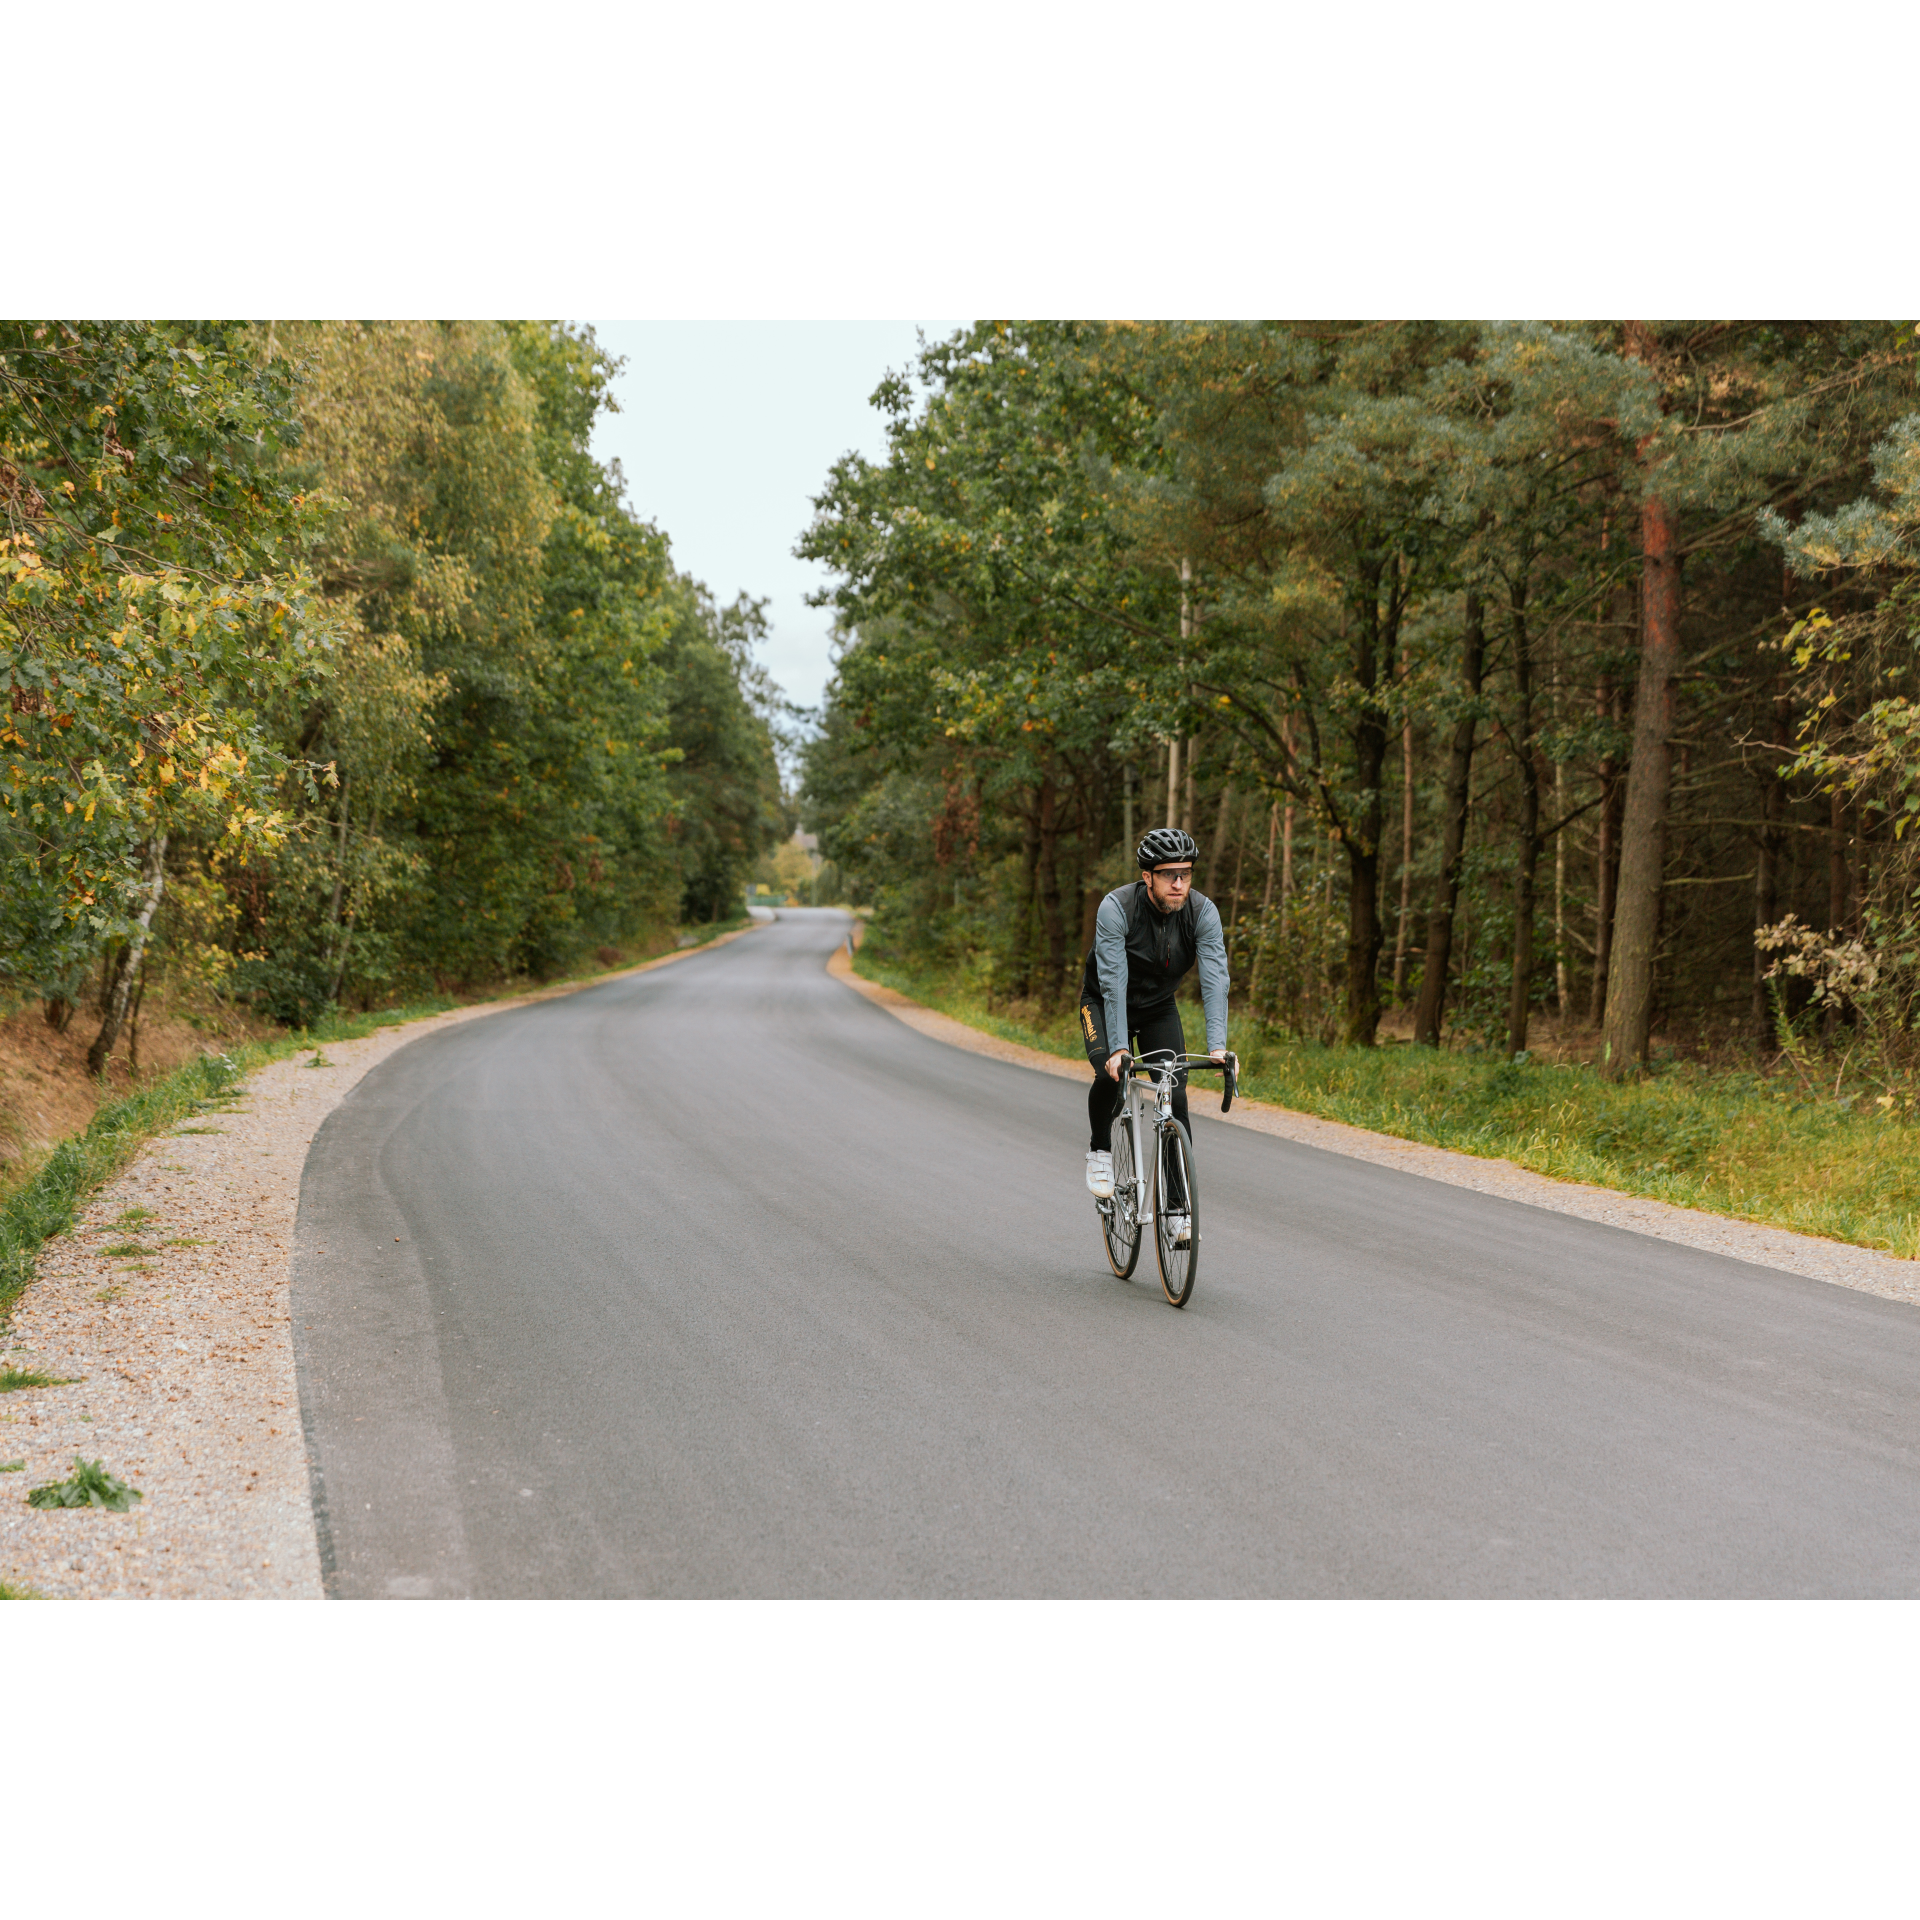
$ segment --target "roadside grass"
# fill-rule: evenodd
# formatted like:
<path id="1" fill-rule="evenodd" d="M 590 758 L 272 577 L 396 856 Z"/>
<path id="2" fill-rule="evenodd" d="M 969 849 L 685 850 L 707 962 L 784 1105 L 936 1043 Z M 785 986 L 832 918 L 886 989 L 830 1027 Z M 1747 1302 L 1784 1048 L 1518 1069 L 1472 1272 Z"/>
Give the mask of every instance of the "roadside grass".
<path id="1" fill-rule="evenodd" d="M 48 1375 L 34 1370 L 8 1366 L 0 1369 L 0 1393 L 52 1387 L 76 1383 L 70 1379 Z"/>
<path id="2" fill-rule="evenodd" d="M 61 1141 L 37 1161 L 18 1170 L 0 1202 L 0 1328 L 5 1328 L 13 1303 L 31 1280 L 38 1249 L 47 1239 L 70 1230 L 85 1199 L 122 1169 L 148 1139 L 163 1133 L 173 1136 L 223 1133 L 220 1127 L 186 1124 L 200 1116 L 231 1111 L 246 1073 L 301 1052 L 315 1055 L 308 1064 L 324 1064 L 324 1045 L 362 1039 L 387 1028 L 467 1006 L 523 997 L 625 970 L 666 953 L 695 949 L 753 922 L 746 915 L 679 931 L 676 945 L 587 965 L 533 986 L 524 981 L 503 984 L 496 993 L 474 1000 L 439 994 L 400 1006 L 366 1012 L 327 1015 L 314 1024 L 234 1046 L 228 1053 L 201 1055 L 174 1072 L 98 1109 L 86 1129 Z M 132 1257 L 150 1250 L 129 1244 L 106 1250 L 116 1257 Z M 143 1209 L 128 1209 L 114 1224 L 131 1227 Z"/>
<path id="3" fill-rule="evenodd" d="M 1920 1128 L 1831 1098 L 1812 1097 L 1790 1077 L 1673 1063 L 1636 1082 L 1613 1086 L 1587 1065 L 1503 1060 L 1496 1055 L 1394 1044 L 1368 1049 L 1324 1046 L 1235 1029 L 1246 1097 L 1397 1137 L 1516 1164 L 1535 1172 L 1893 1253 L 1904 1258 L 1920 1257 Z M 977 1028 L 1078 1062 L 1086 1059 L 1072 1007 L 1052 1016 L 1030 1007 L 994 1011 L 963 981 L 898 964 L 862 946 L 854 962 L 859 973 Z M 1182 1008 L 1190 1034 L 1198 1028 L 1198 1008 Z"/>
<path id="4" fill-rule="evenodd" d="M 36 1600 L 42 1597 L 34 1590 L 0 1581 L 0 1601 L 18 1600 L 23 1601 Z"/>

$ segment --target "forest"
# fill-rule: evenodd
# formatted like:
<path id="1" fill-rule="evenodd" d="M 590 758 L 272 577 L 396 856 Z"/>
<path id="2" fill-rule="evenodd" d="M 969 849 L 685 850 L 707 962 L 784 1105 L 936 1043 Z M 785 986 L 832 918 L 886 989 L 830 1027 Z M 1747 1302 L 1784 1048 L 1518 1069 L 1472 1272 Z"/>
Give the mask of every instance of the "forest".
<path id="1" fill-rule="evenodd" d="M 667 537 L 627 506 L 621 475 L 589 449 L 617 367 L 586 328 L 542 322 L 174 323 L 29 321 L 0 324 L 0 1013 L 37 1002 L 51 1028 L 83 1023 L 92 1073 L 132 1043 L 150 989 L 186 1005 L 299 1027 L 321 1014 L 551 974 L 672 943 L 675 924 L 730 917 L 757 862 L 789 830 L 775 754 L 786 705 L 753 661 L 763 616 L 750 598 L 725 607 L 673 565 Z"/>
<path id="2" fill-rule="evenodd" d="M 1586 1062 L 1618 1081 L 1670 1060 L 1826 1060 L 1885 1103 L 1909 1110 L 1920 946 L 1912 820 L 1919 811 L 1920 331 L 1910 322 L 982 323 L 935 343 L 874 396 L 888 417 L 888 455 L 834 466 L 800 549 L 830 569 L 841 652 L 817 733 L 805 751 L 802 813 L 848 892 L 875 908 L 874 946 L 1000 1006 L 1052 1012 L 1073 998 L 1100 895 L 1131 878 L 1136 835 L 1165 820 L 1188 828 L 1229 934 L 1237 1029 L 1357 1050 L 1388 1040 Z"/>

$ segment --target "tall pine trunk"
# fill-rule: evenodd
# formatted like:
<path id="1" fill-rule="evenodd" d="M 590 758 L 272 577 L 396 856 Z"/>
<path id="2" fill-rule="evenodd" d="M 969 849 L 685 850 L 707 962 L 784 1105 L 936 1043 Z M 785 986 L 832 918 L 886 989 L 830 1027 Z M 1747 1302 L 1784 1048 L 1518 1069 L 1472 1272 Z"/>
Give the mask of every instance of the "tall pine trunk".
<path id="1" fill-rule="evenodd" d="M 1623 1079 L 1645 1065 L 1649 1053 L 1655 961 L 1671 782 L 1675 676 L 1679 660 L 1679 564 L 1676 513 L 1655 487 L 1649 491 L 1641 507 L 1642 627 L 1632 749 L 1622 812 L 1620 862 L 1609 957 L 1609 975 L 1600 1063 L 1607 1078 Z"/>
<path id="2" fill-rule="evenodd" d="M 1381 1011 L 1378 972 L 1386 931 L 1380 911 L 1381 848 L 1385 815 L 1382 781 L 1388 748 L 1387 716 L 1378 701 L 1379 688 L 1393 677 L 1404 590 L 1403 563 L 1397 555 L 1372 568 L 1356 635 L 1355 678 L 1364 695 L 1349 736 L 1360 800 L 1344 837 L 1349 869 L 1349 913 L 1343 1037 L 1348 1045 L 1373 1047 Z"/>
<path id="3" fill-rule="evenodd" d="M 1514 588 L 1511 604 L 1516 711 L 1515 750 L 1519 783 L 1517 853 L 1513 887 L 1513 930 L 1506 1053 L 1511 1057 L 1526 1051 L 1534 954 L 1536 877 L 1539 851 L 1539 779 L 1534 737 L 1533 662 L 1526 610 L 1525 583 Z"/>
<path id="4" fill-rule="evenodd" d="M 1588 1024 L 1598 1028 L 1604 1021 L 1610 966 L 1619 860 L 1619 825 L 1623 791 L 1618 762 L 1610 753 L 1602 759 L 1598 772 L 1602 798 L 1598 814 L 1595 857 L 1595 930 Z M 1604 680 L 1597 691 L 1596 703 L 1600 718 L 1618 724 L 1621 719 L 1619 688 Z"/>
<path id="5" fill-rule="evenodd" d="M 1444 788 L 1441 860 L 1428 920 L 1420 990 L 1415 1017 L 1415 1039 L 1420 1045 L 1439 1046 L 1467 826 L 1477 719 L 1476 708 L 1484 674 L 1485 652 L 1484 611 L 1480 596 L 1471 590 L 1466 593 L 1462 662 L 1462 683 L 1468 703 L 1453 731 Z"/>
<path id="6" fill-rule="evenodd" d="M 1414 818 L 1414 766 L 1413 725 L 1410 716 L 1402 724 L 1402 816 L 1400 894 L 1397 919 L 1393 981 L 1393 999 L 1397 1008 L 1404 1000 L 1409 927 L 1411 914 L 1412 853 Z"/>

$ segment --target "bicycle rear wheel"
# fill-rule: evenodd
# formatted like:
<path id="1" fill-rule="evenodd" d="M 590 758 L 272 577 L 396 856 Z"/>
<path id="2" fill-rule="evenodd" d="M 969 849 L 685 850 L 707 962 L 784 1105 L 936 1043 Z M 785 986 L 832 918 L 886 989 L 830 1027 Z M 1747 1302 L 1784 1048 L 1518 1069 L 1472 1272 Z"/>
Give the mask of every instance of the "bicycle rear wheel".
<path id="1" fill-rule="evenodd" d="M 1140 1228 L 1137 1213 L 1137 1192 L 1131 1147 L 1131 1133 L 1124 1116 L 1114 1119 L 1111 1136 L 1114 1193 L 1100 1210 L 1103 1242 L 1112 1272 L 1121 1279 L 1129 1278 L 1134 1270 L 1139 1254 Z"/>
<path id="2" fill-rule="evenodd" d="M 1191 1295 L 1197 1271 L 1200 1226 L 1190 1138 L 1185 1127 L 1177 1120 L 1170 1120 L 1158 1133 L 1159 1166 L 1154 1195 L 1154 1215 L 1156 1254 L 1165 1297 L 1175 1308 L 1184 1307 Z M 1190 1235 L 1185 1246 L 1174 1245 L 1167 1196 L 1170 1190 L 1185 1191 Z"/>

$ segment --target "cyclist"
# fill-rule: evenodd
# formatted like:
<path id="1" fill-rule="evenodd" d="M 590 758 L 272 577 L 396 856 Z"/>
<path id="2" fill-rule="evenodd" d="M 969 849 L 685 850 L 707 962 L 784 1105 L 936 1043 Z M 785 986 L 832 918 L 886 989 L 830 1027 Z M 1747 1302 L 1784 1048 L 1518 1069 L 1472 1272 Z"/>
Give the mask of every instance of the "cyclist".
<path id="1" fill-rule="evenodd" d="M 1168 826 L 1149 830 L 1136 849 L 1141 880 L 1108 893 L 1098 909 L 1093 943 L 1085 963 L 1080 1008 L 1082 1028 L 1095 1079 L 1089 1094 L 1090 1145 L 1086 1174 L 1088 1189 L 1103 1200 L 1113 1193 L 1111 1126 L 1125 1099 L 1119 1072 L 1129 1035 L 1137 1037 L 1134 1052 L 1186 1051 L 1184 1031 L 1174 997 L 1180 981 L 1197 962 L 1209 1053 L 1217 1061 L 1226 1056 L 1229 973 L 1220 916 L 1212 901 L 1190 890 L 1197 845 L 1185 830 Z M 1172 1218 L 1175 1244 L 1187 1244 L 1188 1212 L 1177 1166 L 1164 1204 Z M 1189 1122 L 1184 1070 L 1177 1078 L 1172 1110 L 1182 1123 Z"/>

